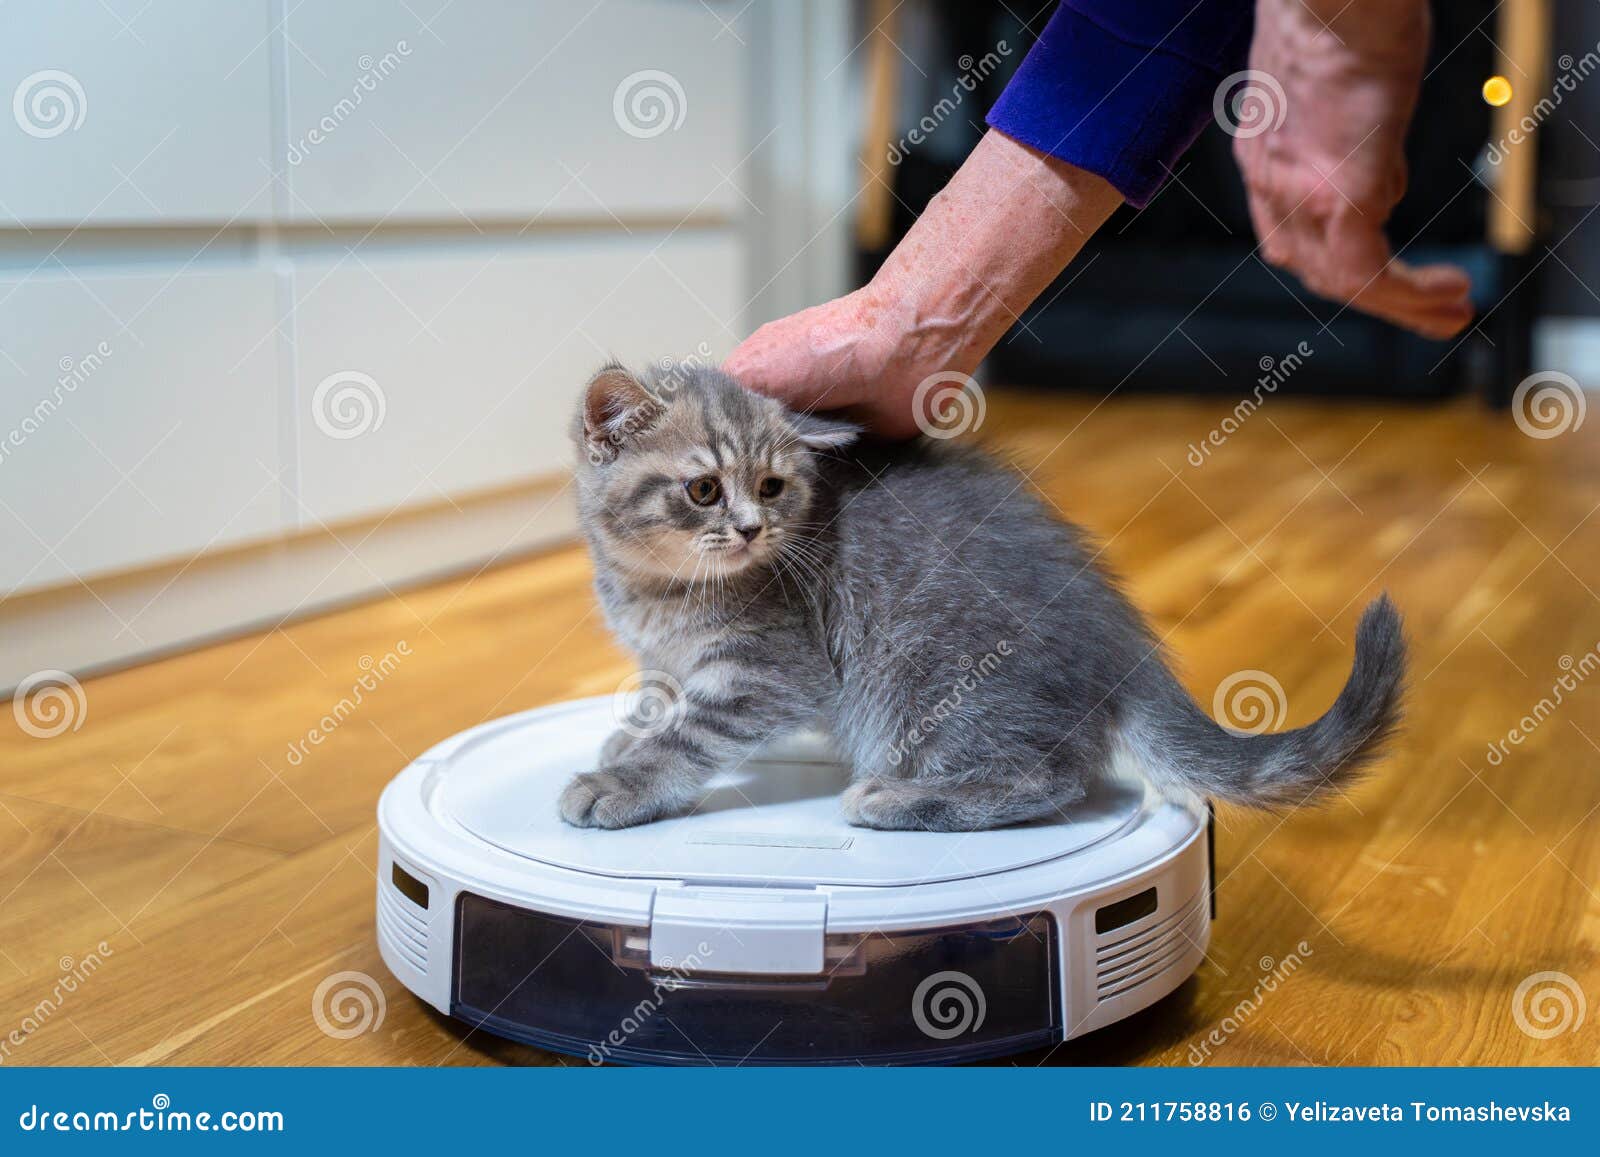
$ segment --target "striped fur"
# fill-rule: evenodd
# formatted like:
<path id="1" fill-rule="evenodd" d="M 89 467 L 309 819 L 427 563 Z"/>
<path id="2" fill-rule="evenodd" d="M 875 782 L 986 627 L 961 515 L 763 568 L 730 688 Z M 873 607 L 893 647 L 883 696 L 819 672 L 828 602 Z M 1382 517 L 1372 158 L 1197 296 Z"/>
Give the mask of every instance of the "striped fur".
<path id="1" fill-rule="evenodd" d="M 1092 780 L 1135 765 L 1161 789 L 1268 807 L 1299 803 L 1339 789 L 1373 758 L 1397 720 L 1404 652 L 1398 616 L 1386 599 L 1372 605 L 1362 623 L 1355 671 L 1332 711 L 1307 729 L 1243 738 L 1212 724 L 1172 675 L 1145 623 L 1098 566 L 1078 531 L 1054 516 L 1009 468 L 976 451 L 927 442 L 887 445 L 860 442 L 847 424 L 790 412 L 713 369 L 684 367 L 640 378 L 610 365 L 591 380 L 575 422 L 580 521 L 596 565 L 596 586 L 608 624 L 671 697 L 664 714 L 631 721 L 605 744 L 598 769 L 578 776 L 560 798 L 561 814 L 572 824 L 619 828 L 691 809 L 712 773 L 737 766 L 769 738 L 820 720 L 851 764 L 855 780 L 841 802 L 852 822 L 883 828 L 969 830 L 1067 814 Z"/>

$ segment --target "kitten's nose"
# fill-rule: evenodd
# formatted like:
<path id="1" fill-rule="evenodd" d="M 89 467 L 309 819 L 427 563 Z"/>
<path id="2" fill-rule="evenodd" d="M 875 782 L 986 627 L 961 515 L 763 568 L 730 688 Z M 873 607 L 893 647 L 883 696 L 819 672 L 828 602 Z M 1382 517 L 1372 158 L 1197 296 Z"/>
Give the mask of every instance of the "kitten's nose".
<path id="1" fill-rule="evenodd" d="M 750 526 L 738 526 L 734 528 L 740 536 L 747 542 L 751 541 L 760 534 L 762 527 L 759 524 Z"/>

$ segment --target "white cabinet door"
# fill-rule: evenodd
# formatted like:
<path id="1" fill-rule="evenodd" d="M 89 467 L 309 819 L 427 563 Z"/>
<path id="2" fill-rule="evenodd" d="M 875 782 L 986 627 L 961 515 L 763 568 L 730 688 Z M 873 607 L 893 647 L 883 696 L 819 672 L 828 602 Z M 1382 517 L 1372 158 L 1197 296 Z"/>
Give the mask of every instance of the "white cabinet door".
<path id="1" fill-rule="evenodd" d="M 690 212 L 725 213 L 739 207 L 742 49 L 736 32 L 724 28 L 737 6 L 670 0 L 557 3 L 550 0 L 343 0 L 294 6 L 287 20 L 289 215 L 300 221 L 542 219 L 668 217 L 674 222 Z"/>
<path id="2" fill-rule="evenodd" d="M 37 274 L 23 281 L 0 279 L 0 544 L 0 594 L 165 560 L 282 531 L 283 497 L 275 478 L 280 463 L 273 278 L 262 272 L 179 271 L 177 266 L 161 272 L 116 275 L 83 270 L 75 276 Z"/>
<path id="3" fill-rule="evenodd" d="M 50 0 L 0 5 L 0 96 L 9 102 L 0 119 L 0 227 L 18 223 L 33 228 L 81 224 L 215 222 L 263 217 L 270 211 L 272 173 L 269 0 Z"/>
<path id="4" fill-rule="evenodd" d="M 508 249 L 366 257 L 324 267 L 303 261 L 296 276 L 297 426 L 305 518 L 329 521 L 379 513 L 566 470 L 572 461 L 567 426 L 582 383 L 609 356 L 637 363 L 704 352 L 717 361 L 734 344 L 740 298 L 740 248 L 732 232 L 719 229 L 660 236 L 611 234 L 524 242 Z"/>

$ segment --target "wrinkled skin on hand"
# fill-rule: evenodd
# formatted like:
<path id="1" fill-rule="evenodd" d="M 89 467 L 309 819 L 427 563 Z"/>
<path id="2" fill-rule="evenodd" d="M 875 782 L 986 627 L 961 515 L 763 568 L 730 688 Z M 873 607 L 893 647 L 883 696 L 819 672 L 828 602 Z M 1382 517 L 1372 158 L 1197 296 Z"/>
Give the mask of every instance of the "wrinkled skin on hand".
<path id="1" fill-rule="evenodd" d="M 1411 266 L 1395 258 L 1382 228 L 1407 186 L 1403 147 L 1422 78 L 1428 43 L 1428 9 L 1420 0 L 1361 0 L 1345 5 L 1317 0 L 1260 0 L 1249 66 L 1276 79 L 1284 91 L 1284 119 L 1279 128 L 1236 138 L 1234 150 L 1247 188 L 1252 219 L 1266 261 L 1292 272 L 1313 292 L 1438 340 L 1460 332 L 1472 320 L 1468 275 L 1452 265 Z"/>
<path id="2" fill-rule="evenodd" d="M 870 285 L 847 295 L 764 325 L 734 351 L 723 367 L 752 389 L 778 397 L 792 407 L 804 410 L 847 410 L 875 431 L 890 437 L 910 437 L 917 432 L 911 399 L 918 383 L 931 371 L 922 368 L 948 359 L 951 351 L 924 349 L 919 356 L 912 348 L 916 336 L 889 322 L 889 308 L 874 299 L 875 289 Z M 905 339 L 897 357 L 897 337 Z"/>
<path id="3" fill-rule="evenodd" d="M 1028 306 L 1052 281 L 1121 202 L 1121 196 L 1103 179 L 990 130 L 893 251 L 871 283 L 856 292 L 765 325 L 735 350 L 723 367 L 751 389 L 774 396 L 797 409 L 844 409 L 879 433 L 894 437 L 917 433 L 914 403 L 918 385 L 936 373 L 970 374 Z"/>

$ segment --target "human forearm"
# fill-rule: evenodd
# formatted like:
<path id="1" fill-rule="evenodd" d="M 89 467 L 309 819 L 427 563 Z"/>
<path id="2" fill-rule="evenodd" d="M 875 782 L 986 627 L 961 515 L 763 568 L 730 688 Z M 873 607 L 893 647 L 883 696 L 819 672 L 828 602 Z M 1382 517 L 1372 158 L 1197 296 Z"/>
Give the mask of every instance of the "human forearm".
<path id="1" fill-rule="evenodd" d="M 1354 36 L 1399 49 L 1404 48 L 1403 39 L 1407 32 L 1424 29 L 1429 16 L 1429 0 L 1266 0 L 1258 4 L 1257 15 L 1258 20 L 1275 11 L 1286 17 L 1304 16 L 1347 42 Z"/>
<path id="2" fill-rule="evenodd" d="M 936 359 L 961 372 L 971 372 L 1123 200 L 1105 180 L 991 130 L 895 249 L 869 287 L 867 295 L 885 311 L 880 326 L 944 356 Z"/>
<path id="3" fill-rule="evenodd" d="M 1020 314 L 1048 286 L 1122 199 L 1102 178 L 1035 151 L 992 129 L 895 249 L 871 283 L 849 295 L 763 326 L 731 355 L 726 367 L 749 387 L 778 397 L 798 409 L 851 409 L 882 434 L 910 435 L 919 427 L 912 403 L 917 386 L 931 374 L 947 371 L 970 374 Z"/>

